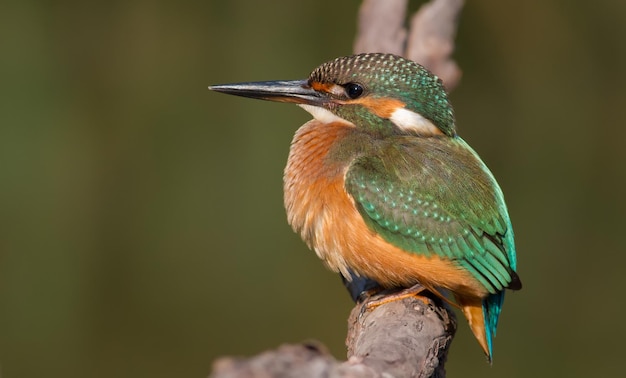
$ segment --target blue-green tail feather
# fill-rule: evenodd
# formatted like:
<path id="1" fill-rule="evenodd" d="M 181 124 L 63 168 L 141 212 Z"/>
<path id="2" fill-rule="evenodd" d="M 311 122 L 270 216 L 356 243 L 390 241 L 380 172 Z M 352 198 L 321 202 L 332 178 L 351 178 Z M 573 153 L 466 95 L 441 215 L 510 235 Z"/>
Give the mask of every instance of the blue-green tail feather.
<path id="1" fill-rule="evenodd" d="M 504 302 L 504 291 L 498 293 L 489 295 L 482 303 L 483 313 L 485 321 L 485 330 L 490 362 L 493 356 L 492 349 L 492 340 L 496 335 L 499 316 Z"/>

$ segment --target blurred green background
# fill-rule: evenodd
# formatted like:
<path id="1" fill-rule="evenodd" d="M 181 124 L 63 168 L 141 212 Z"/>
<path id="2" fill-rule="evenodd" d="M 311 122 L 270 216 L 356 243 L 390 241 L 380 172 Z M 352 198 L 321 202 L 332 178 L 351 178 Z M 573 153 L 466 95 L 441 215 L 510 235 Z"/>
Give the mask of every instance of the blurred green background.
<path id="1" fill-rule="evenodd" d="M 358 1 L 122 1 L 4 1 L 0 5 L 0 369 L 1 377 L 205 377 L 219 355 L 251 355 L 286 342 L 317 339 L 327 344 L 337 358 L 344 358 L 345 323 L 352 305 L 337 276 L 327 271 L 287 225 L 282 203 L 282 173 L 293 132 L 310 116 L 294 106 L 241 99 L 209 92 L 206 85 L 242 81 L 305 78 L 316 65 L 337 56 L 351 54 Z M 450 377 L 619 376 L 626 335 L 624 293 L 626 186 L 625 110 L 626 104 L 626 2 L 609 0 L 591 2 L 470 0 L 462 14 L 455 56 L 465 75 L 452 95 L 460 133 L 482 156 L 503 186 L 516 232 L 523 291 L 508 296 L 495 345 L 495 364 L 489 367 L 463 319 L 447 363 Z"/>

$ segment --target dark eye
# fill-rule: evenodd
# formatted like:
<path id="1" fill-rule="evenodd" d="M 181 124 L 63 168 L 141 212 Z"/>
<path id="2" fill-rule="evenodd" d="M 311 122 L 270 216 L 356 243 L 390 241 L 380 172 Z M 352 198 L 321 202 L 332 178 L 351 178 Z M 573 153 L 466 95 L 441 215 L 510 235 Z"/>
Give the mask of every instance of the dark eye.
<path id="1" fill-rule="evenodd" d="M 361 96 L 364 90 L 362 86 L 358 84 L 354 83 L 350 83 L 345 85 L 346 94 L 352 99 L 355 99 Z"/>

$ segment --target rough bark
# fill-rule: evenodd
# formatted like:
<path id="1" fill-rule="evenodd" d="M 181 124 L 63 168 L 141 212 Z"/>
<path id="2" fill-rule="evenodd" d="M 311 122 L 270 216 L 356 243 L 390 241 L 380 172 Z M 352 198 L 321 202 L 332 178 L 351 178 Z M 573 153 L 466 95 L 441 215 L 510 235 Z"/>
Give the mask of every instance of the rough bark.
<path id="1" fill-rule="evenodd" d="M 313 342 L 281 346 L 277 349 L 265 352 L 251 358 L 241 358 L 225 357 L 217 360 L 213 367 L 212 378 L 241 378 L 274 377 L 312 378 L 323 377 L 331 378 L 366 377 L 377 378 L 388 377 L 445 377 L 444 362 L 456 328 L 456 321 L 453 313 L 438 300 L 427 297 L 410 297 L 382 304 L 375 307 L 370 305 L 387 297 L 390 293 L 382 293 L 366 299 L 352 310 L 348 323 L 348 334 L 346 342 L 348 349 L 348 361 L 338 361 L 329 353 L 323 345 Z"/>

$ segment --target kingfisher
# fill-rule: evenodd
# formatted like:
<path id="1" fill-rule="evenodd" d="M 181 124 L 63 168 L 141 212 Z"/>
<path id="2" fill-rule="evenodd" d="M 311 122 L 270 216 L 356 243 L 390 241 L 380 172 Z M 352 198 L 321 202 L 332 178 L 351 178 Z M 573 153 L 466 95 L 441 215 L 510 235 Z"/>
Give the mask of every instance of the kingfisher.
<path id="1" fill-rule="evenodd" d="M 383 288 L 408 288 L 419 285 L 438 296 L 446 298 L 460 308 L 490 363 L 493 355 L 492 340 L 495 335 L 506 289 L 519 290 L 522 286 L 517 270 L 513 230 L 502 192 L 493 175 L 475 151 L 457 134 L 454 113 L 441 80 L 420 65 L 397 55 L 378 53 L 368 53 L 336 58 L 317 67 L 306 80 L 253 82 L 210 86 L 211 90 L 244 97 L 297 104 L 314 117 L 298 129 L 292 141 L 284 176 L 284 202 L 289 224 L 330 269 L 340 273 L 345 281 L 374 282 Z"/>

